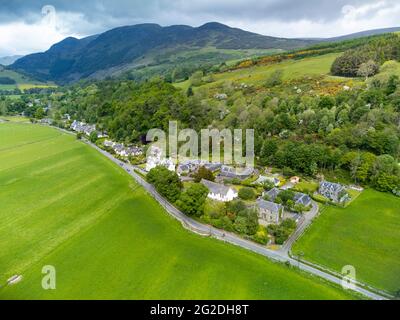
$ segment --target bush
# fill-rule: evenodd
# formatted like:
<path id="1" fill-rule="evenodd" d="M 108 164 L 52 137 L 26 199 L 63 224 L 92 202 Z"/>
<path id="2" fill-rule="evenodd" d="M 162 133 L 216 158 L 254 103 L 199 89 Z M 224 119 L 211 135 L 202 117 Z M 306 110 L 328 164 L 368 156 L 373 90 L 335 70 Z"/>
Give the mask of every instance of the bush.
<path id="1" fill-rule="evenodd" d="M 212 219 L 218 219 L 222 217 L 226 214 L 226 211 L 225 204 L 221 202 L 218 202 L 209 200 L 207 201 L 206 201 L 204 209 L 204 216 L 208 217 Z"/>
<path id="2" fill-rule="evenodd" d="M 268 233 L 275 237 L 275 243 L 279 245 L 283 245 L 294 231 L 296 228 L 296 223 L 294 220 L 290 219 L 286 219 L 279 225 L 270 225 L 267 227 Z"/>
<path id="3" fill-rule="evenodd" d="M 265 245 L 269 243 L 269 239 L 270 239 L 268 235 L 267 231 L 265 227 L 260 226 L 258 231 L 252 238 L 252 240 L 260 244 Z"/>
<path id="4" fill-rule="evenodd" d="M 199 217 L 203 215 L 205 202 L 209 191 L 204 185 L 200 184 L 192 184 L 186 191 L 182 193 L 177 201 L 177 205 L 183 212 L 187 214 L 192 215 Z"/>
<path id="5" fill-rule="evenodd" d="M 180 195 L 183 187 L 182 183 L 176 173 L 168 170 L 166 167 L 158 166 L 150 171 L 147 175 L 147 181 L 152 184 L 153 184 L 157 191 L 168 200 L 174 203 L 176 202 Z"/>
<path id="6" fill-rule="evenodd" d="M 212 172 L 203 166 L 199 168 L 199 169 L 193 176 L 195 180 L 195 182 L 199 183 L 203 179 L 214 182 L 215 180 L 215 178 Z"/>
<path id="7" fill-rule="evenodd" d="M 95 143 L 96 143 L 97 139 L 98 141 L 98 136 L 97 131 L 96 133 L 95 131 L 91 133 L 89 138 L 90 142 Z"/>
<path id="8" fill-rule="evenodd" d="M 283 72 L 282 70 L 276 70 L 270 75 L 265 84 L 267 88 L 268 87 L 272 87 L 277 86 L 281 84 L 282 84 Z"/>
<path id="9" fill-rule="evenodd" d="M 240 189 L 238 194 L 240 199 L 245 200 L 254 200 L 256 198 L 256 194 L 253 188 L 245 187 Z"/>

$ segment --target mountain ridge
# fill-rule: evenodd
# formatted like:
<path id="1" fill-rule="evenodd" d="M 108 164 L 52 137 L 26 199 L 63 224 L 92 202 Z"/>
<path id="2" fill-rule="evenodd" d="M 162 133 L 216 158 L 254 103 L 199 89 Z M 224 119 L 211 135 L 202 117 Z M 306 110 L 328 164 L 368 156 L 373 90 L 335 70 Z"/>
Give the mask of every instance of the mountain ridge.
<path id="1" fill-rule="evenodd" d="M 304 47 L 313 41 L 294 39 L 279 38 L 264 36 L 214 22 L 210 22 L 199 27 L 193 27 L 182 25 L 163 27 L 157 24 L 142 24 L 115 28 L 98 35 L 81 39 L 69 37 L 54 45 L 46 52 L 29 55 L 16 61 L 10 68 L 30 75 L 41 80 L 63 82 L 70 82 L 89 77 L 97 72 L 131 63 L 144 58 L 150 51 L 171 49 L 180 46 L 193 49 L 199 49 L 209 47 L 214 47 L 220 50 L 259 49 L 276 49 L 289 50 Z"/>
<path id="2" fill-rule="evenodd" d="M 68 37 L 52 46 L 45 52 L 31 54 L 17 60 L 9 67 L 14 70 L 43 81 L 54 81 L 61 84 L 68 83 L 88 78 L 103 78 L 114 75 L 114 71 L 123 72 L 127 70 L 163 64 L 159 60 L 168 60 L 165 53 L 172 51 L 171 55 L 188 51 L 200 51 L 206 48 L 216 48 L 214 56 L 210 53 L 203 60 L 210 63 L 222 63 L 230 56 L 223 53 L 230 50 L 293 50 L 324 42 L 335 42 L 389 32 L 400 31 L 400 28 L 391 28 L 370 30 L 338 37 L 322 39 L 290 38 L 282 38 L 262 35 L 229 26 L 216 22 L 209 22 L 197 27 L 185 25 L 173 25 L 164 27 L 154 23 L 146 23 L 129 26 L 117 27 L 100 34 L 79 39 L 72 37 Z M 183 57 L 177 62 L 182 64 Z"/>

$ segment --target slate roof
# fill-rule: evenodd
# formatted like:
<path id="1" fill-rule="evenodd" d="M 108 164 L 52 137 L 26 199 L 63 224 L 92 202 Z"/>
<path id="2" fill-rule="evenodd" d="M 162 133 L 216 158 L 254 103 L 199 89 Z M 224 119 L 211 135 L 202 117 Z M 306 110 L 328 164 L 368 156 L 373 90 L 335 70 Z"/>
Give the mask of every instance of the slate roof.
<path id="1" fill-rule="evenodd" d="M 218 170 L 222 167 L 222 164 L 218 163 L 208 163 L 204 164 L 204 167 L 209 170 L 213 172 L 217 171 Z"/>
<path id="2" fill-rule="evenodd" d="M 312 201 L 310 196 L 307 195 L 302 193 L 296 193 L 294 199 L 296 203 L 297 204 L 301 204 L 305 206 L 308 206 L 311 202 Z"/>
<path id="3" fill-rule="evenodd" d="M 248 177 L 252 175 L 254 171 L 254 169 L 249 167 L 243 168 L 236 168 L 229 166 L 222 166 L 221 169 L 221 174 L 224 176 L 231 178 L 244 178 Z"/>
<path id="4" fill-rule="evenodd" d="M 283 210 L 283 206 L 279 204 L 261 199 L 258 199 L 257 201 L 257 205 L 260 209 L 267 210 L 271 212 L 278 213 L 281 211 L 279 210 Z"/>
<path id="5" fill-rule="evenodd" d="M 274 188 L 265 193 L 265 195 L 269 195 L 268 196 L 271 201 L 275 201 L 276 197 L 283 191 L 277 188 Z"/>
<path id="6" fill-rule="evenodd" d="M 204 179 L 200 182 L 209 189 L 210 193 L 222 195 L 220 196 L 226 196 L 231 188 L 221 184 L 215 183 Z"/>

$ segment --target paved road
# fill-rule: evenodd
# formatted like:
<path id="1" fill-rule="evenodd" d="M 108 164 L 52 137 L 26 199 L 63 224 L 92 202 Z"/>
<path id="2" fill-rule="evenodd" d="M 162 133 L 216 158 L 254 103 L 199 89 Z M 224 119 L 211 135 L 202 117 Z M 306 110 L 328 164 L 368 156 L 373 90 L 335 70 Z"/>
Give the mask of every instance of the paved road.
<path id="1" fill-rule="evenodd" d="M 296 230 L 290 237 L 283 246 L 280 250 L 283 254 L 288 255 L 289 255 L 290 252 L 293 245 L 296 241 L 303 233 L 308 227 L 319 213 L 319 207 L 317 203 L 313 201 L 312 204 L 312 209 L 304 215 L 301 221 Z"/>
<path id="2" fill-rule="evenodd" d="M 288 251 L 291 247 L 290 243 L 284 250 L 274 251 L 250 241 L 243 239 L 235 234 L 229 233 L 201 223 L 187 216 L 163 198 L 155 189 L 152 185 L 148 183 L 139 175 L 134 171 L 136 168 L 115 158 L 109 153 L 99 148 L 94 144 L 87 142 L 91 146 L 124 169 L 155 199 L 165 208 L 168 213 L 182 223 L 186 229 L 204 236 L 211 236 L 219 240 L 241 247 L 259 254 L 276 261 L 289 264 L 309 273 L 327 280 L 342 286 L 342 278 L 320 270 L 314 267 L 295 260 L 288 255 Z M 378 300 L 386 300 L 386 297 L 375 293 L 358 286 L 353 290 L 371 299 Z M 318 208 L 313 207 L 313 209 L 309 216 L 302 225 L 299 232 L 303 232 L 307 226 L 311 223 L 312 219 L 318 214 Z M 294 241 L 297 238 L 293 237 Z"/>

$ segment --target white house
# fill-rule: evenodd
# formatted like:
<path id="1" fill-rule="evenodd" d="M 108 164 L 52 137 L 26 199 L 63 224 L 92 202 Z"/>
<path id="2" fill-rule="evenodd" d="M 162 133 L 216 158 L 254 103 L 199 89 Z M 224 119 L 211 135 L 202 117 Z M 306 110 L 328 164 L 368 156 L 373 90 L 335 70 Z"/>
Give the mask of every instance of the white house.
<path id="1" fill-rule="evenodd" d="M 146 168 L 147 173 L 158 166 L 162 166 L 166 167 L 169 171 L 171 171 L 175 172 L 176 168 L 176 166 L 172 160 L 168 158 L 162 157 L 162 151 L 161 149 L 154 146 L 150 149 L 150 152 L 148 156 L 147 155 Z"/>
<path id="2" fill-rule="evenodd" d="M 234 189 L 221 184 L 215 183 L 204 179 L 200 182 L 209 189 L 208 199 L 209 198 L 213 200 L 224 202 L 228 202 L 232 201 L 237 198 L 238 198 L 238 192 Z"/>
<path id="3" fill-rule="evenodd" d="M 79 133 L 85 133 L 88 137 L 92 132 L 96 132 L 96 125 L 90 125 L 83 122 L 79 122 L 75 120 L 74 120 L 70 128 L 74 131 L 78 132 Z"/>
<path id="4" fill-rule="evenodd" d="M 261 185 L 266 182 L 270 182 L 274 184 L 275 188 L 276 187 L 280 185 L 280 181 L 279 179 L 275 177 L 271 177 L 265 176 L 260 175 L 258 179 L 252 184 L 257 185 Z"/>

